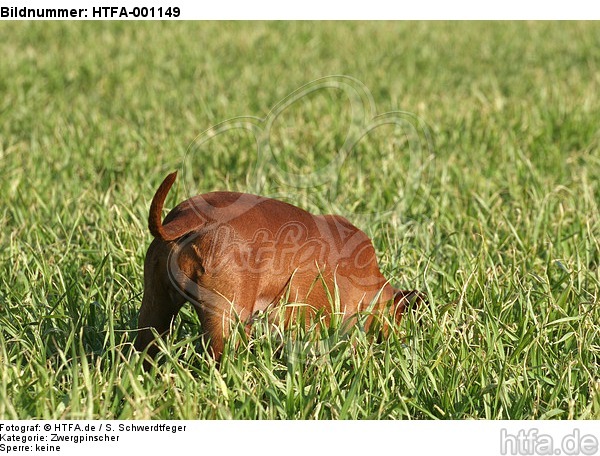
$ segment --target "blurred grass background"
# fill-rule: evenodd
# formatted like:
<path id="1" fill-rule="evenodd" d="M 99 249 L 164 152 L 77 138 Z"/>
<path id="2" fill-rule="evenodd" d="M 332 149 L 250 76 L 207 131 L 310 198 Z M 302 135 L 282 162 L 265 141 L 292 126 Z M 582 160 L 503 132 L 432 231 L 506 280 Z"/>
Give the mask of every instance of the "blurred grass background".
<path id="1" fill-rule="evenodd" d="M 600 153 L 600 29 L 596 23 L 489 22 L 1 22 L 0 27 L 0 372 L 0 418 L 551 418 L 600 418 L 599 199 Z M 169 196 L 172 206 L 192 190 L 232 189 L 284 194 L 312 211 L 337 209 L 372 236 L 384 274 L 400 285 L 428 291 L 431 306 L 408 318 L 391 340 L 376 345 L 356 334 L 357 343 L 334 339 L 327 350 L 298 357 L 285 351 L 272 354 L 272 339 L 264 336 L 232 353 L 218 370 L 196 350 L 197 322 L 189 309 L 183 312 L 160 367 L 147 375 L 130 346 L 141 296 L 143 256 L 151 238 L 145 226 L 150 200 L 165 174 L 186 164 L 188 181 Z M 221 136 L 186 161 L 196 136 L 214 124 L 238 116 L 266 117 L 272 107 L 302 85 L 327 75 L 349 75 L 369 88 L 379 113 L 396 110 L 412 113 L 426 126 L 431 142 L 413 149 L 402 142 L 393 147 L 385 133 L 370 136 L 339 172 L 317 188 L 300 188 L 280 178 L 321 168 L 337 152 L 348 124 L 349 105 L 341 94 L 320 93 L 287 111 L 272 128 L 273 159 L 257 171 L 257 149 L 248 135 L 239 132 Z M 421 170 L 406 169 L 416 149 Z"/>

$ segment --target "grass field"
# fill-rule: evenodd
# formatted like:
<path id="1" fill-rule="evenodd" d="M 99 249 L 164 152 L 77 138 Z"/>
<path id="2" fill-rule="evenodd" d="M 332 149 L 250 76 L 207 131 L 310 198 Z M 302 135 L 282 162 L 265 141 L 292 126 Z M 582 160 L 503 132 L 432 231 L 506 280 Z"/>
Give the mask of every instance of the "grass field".
<path id="1" fill-rule="evenodd" d="M 456 419 L 600 418 L 600 27 L 595 23 L 98 23 L 2 23 L 0 30 L 0 418 L 125 418 Z M 132 346 L 142 289 L 142 262 L 151 238 L 146 227 L 149 203 L 164 175 L 177 168 L 186 172 L 167 201 L 169 207 L 195 192 L 233 188 L 282 196 L 314 211 L 342 213 L 372 236 L 383 273 L 397 284 L 426 291 L 431 304 L 408 316 L 387 341 L 375 344 L 358 331 L 339 338 L 334 327 L 318 342 L 305 334 L 279 341 L 259 324 L 254 340 L 227 351 L 219 370 L 199 351 L 198 322 L 190 307 L 183 311 L 164 350 L 163 363 L 146 374 Z M 336 90 L 313 92 L 277 116 L 269 129 L 272 156 L 263 157 L 248 132 L 230 130 L 200 146 L 195 138 L 210 126 L 237 116 L 263 116 L 294 90 L 326 75 L 349 75 L 369 87 L 378 113 L 401 111 L 412 114 L 405 136 L 382 128 L 365 137 L 339 169 L 329 166 L 353 125 L 349 101 Z"/>

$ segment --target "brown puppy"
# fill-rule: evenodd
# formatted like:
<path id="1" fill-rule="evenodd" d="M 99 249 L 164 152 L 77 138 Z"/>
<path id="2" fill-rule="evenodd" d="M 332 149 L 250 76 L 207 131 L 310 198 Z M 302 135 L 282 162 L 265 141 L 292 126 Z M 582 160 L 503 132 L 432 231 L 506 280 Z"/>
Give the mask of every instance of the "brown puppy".
<path id="1" fill-rule="evenodd" d="M 345 321 L 352 322 L 360 312 L 368 313 L 365 326 L 371 326 L 374 316 L 380 316 L 388 309 L 398 322 L 407 303 L 419 298 L 418 292 L 397 290 L 390 286 L 379 270 L 371 241 L 364 233 L 341 216 L 329 215 L 314 215 L 292 205 L 265 197 L 233 192 L 213 192 L 188 199 L 177 206 L 161 221 L 164 201 L 176 177 L 176 172 L 167 176 L 158 189 L 151 204 L 149 218 L 149 229 L 154 238 L 147 252 L 144 269 L 144 292 L 139 318 L 139 330 L 135 346 L 140 351 L 148 347 L 148 352 L 152 357 L 157 351 L 151 327 L 161 336 L 167 332 L 173 319 L 186 301 L 191 302 L 196 310 L 213 357 L 219 359 L 232 321 L 239 319 L 249 325 L 256 313 L 267 312 L 270 318 L 284 318 L 284 325 L 290 324 L 303 311 L 309 316 L 320 310 L 326 318 L 333 312 L 341 313 Z"/>

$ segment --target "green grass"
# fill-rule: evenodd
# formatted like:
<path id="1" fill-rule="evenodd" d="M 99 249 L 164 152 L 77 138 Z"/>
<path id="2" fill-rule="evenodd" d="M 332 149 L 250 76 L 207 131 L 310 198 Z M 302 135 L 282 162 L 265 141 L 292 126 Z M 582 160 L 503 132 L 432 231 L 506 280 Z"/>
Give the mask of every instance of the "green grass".
<path id="1" fill-rule="evenodd" d="M 600 29 L 596 23 L 41 23 L 0 23 L 0 377 L 0 418 L 381 418 L 600 419 L 600 153 Z M 184 167 L 186 174 L 167 202 L 171 207 L 190 193 L 219 189 L 258 191 L 268 195 L 278 194 L 312 210 L 342 213 L 373 237 L 383 273 L 398 285 L 425 290 L 431 306 L 409 315 L 387 341 L 375 344 L 357 330 L 349 338 L 338 337 L 334 327 L 318 344 L 305 335 L 279 340 L 259 325 L 251 343 L 240 334 L 237 349 L 227 351 L 219 370 L 199 350 L 197 319 L 186 307 L 165 347 L 162 364 L 146 374 L 131 346 L 142 292 L 142 263 L 150 238 L 145 224 L 151 196 L 166 173 Z M 270 131 L 272 156 L 259 156 L 247 131 L 228 131 L 200 147 L 189 146 L 209 126 L 236 116 L 267 116 L 270 109 L 297 88 L 322 76 L 351 75 L 370 89 L 379 113 L 398 109 L 415 115 L 428 127 L 430 146 L 422 129 L 392 144 L 393 131 L 379 130 L 360 143 L 340 168 L 327 168 L 352 125 L 348 100 L 335 91 L 314 93 L 281 114 Z"/>

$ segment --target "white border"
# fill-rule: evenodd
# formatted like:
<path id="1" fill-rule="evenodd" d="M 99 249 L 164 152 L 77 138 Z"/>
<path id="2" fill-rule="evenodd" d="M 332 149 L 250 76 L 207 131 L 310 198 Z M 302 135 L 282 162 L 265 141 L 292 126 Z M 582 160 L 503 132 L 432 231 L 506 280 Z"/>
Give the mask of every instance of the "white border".
<path id="1" fill-rule="evenodd" d="M 251 456 L 324 454 L 329 455 L 358 455 L 435 454 L 469 456 L 494 455 L 537 455 L 542 454 L 563 455 L 576 454 L 597 455 L 600 436 L 598 422 L 588 421 L 379 421 L 109 421 L 0 421 L 0 434 L 37 435 L 47 439 L 43 445 L 60 445 L 59 455 L 139 455 L 143 456 L 180 454 L 237 455 Z M 62 436 L 118 436 L 118 442 L 49 442 L 53 433 Z M 177 426 L 185 430 L 172 433 L 167 430 L 133 431 L 119 431 L 119 424 L 131 428 L 135 426 L 164 426 Z M 37 431 L 19 432 L 7 432 L 7 426 L 37 426 Z M 35 454 L 35 444 L 27 443 L 32 447 L 24 454 Z M 2 441 L 0 444 L 20 445 L 19 443 Z M 95 426 L 94 430 L 86 430 L 85 426 Z M 549 453 L 549 440 L 553 444 Z M 587 448 L 580 447 L 584 442 Z"/>
<path id="2" fill-rule="evenodd" d="M 106 2 L 102 0 L 65 1 L 59 0 L 41 1 L 30 1 L 2 2 L 2 6 L 37 8 L 85 8 L 113 6 L 131 8 L 136 7 L 180 7 L 181 13 L 178 19 L 193 20 L 226 20 L 230 19 L 271 20 L 448 20 L 490 20 L 494 19 L 507 20 L 583 20 L 600 19 L 600 3 L 587 0 L 533 2 L 510 0 L 491 2 L 467 0 L 423 0 L 408 2 L 385 0 L 358 1 L 354 0 L 341 1 L 305 0 L 300 1 L 246 0 L 191 1 L 187 0 L 120 0 L 113 2 Z"/>

